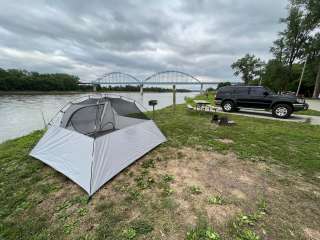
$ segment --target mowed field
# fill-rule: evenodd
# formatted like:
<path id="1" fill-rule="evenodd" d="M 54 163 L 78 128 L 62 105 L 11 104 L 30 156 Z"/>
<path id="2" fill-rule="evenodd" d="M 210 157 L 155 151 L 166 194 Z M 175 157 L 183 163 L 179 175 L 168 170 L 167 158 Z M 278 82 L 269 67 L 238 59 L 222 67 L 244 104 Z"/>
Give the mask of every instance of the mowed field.
<path id="1" fill-rule="evenodd" d="M 233 126 L 221 126 L 211 123 L 211 115 L 188 111 L 184 104 L 177 106 L 175 112 L 169 107 L 156 112 L 155 119 L 159 127 L 169 140 L 140 159 L 102 187 L 89 202 L 86 193 L 79 187 L 61 174 L 27 155 L 42 135 L 44 131 L 37 131 L 27 136 L 0 144 L 0 165 L 1 169 L 0 182 L 0 239 L 170 239 L 238 239 L 243 240 L 266 239 L 320 239 L 320 126 L 314 126 L 307 123 L 286 122 L 229 115 L 229 117 L 237 123 Z"/>

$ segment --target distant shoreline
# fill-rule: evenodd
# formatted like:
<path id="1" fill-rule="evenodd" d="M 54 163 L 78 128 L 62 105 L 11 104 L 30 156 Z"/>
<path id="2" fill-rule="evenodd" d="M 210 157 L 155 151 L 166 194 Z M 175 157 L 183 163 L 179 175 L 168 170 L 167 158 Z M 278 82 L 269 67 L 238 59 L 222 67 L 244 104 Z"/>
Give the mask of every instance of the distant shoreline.
<path id="1" fill-rule="evenodd" d="M 79 94 L 84 93 L 82 94 L 89 93 L 95 93 L 92 91 L 0 91 L 0 95 L 54 95 L 58 94 L 60 95 L 75 94 Z"/>

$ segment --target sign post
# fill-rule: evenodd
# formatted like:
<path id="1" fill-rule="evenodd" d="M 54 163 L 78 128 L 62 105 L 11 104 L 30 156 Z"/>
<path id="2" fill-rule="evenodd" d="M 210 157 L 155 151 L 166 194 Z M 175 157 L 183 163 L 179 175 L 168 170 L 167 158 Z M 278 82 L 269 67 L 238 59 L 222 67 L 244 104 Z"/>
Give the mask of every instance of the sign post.
<path id="1" fill-rule="evenodd" d="M 157 100 L 149 100 L 148 104 L 150 104 L 148 105 L 153 107 L 153 121 L 155 118 L 155 113 L 154 109 L 155 111 L 155 107 L 157 104 Z"/>

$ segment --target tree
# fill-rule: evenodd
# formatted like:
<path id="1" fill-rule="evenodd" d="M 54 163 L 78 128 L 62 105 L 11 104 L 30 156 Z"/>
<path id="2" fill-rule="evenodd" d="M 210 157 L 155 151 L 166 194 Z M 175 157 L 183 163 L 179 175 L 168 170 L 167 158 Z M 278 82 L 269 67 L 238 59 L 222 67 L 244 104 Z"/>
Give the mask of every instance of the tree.
<path id="1" fill-rule="evenodd" d="M 311 40 L 306 51 L 308 55 L 308 58 L 312 67 L 312 71 L 314 74 L 314 78 L 316 79 L 314 85 L 313 98 L 318 98 L 320 94 L 320 33 L 317 33 Z"/>
<path id="2" fill-rule="evenodd" d="M 285 47 L 284 42 L 284 38 L 282 37 L 273 42 L 273 46 L 270 49 L 270 50 L 274 55 L 277 61 L 281 63 L 283 62 L 284 50 Z"/>
<path id="3" fill-rule="evenodd" d="M 284 79 L 284 78 L 288 77 L 288 70 L 286 66 L 280 61 L 277 59 L 271 59 L 273 60 L 269 60 L 265 68 L 265 72 L 263 76 L 263 81 L 264 85 L 275 91 L 275 92 L 284 91 L 285 87 L 284 83 L 288 80 Z"/>
<path id="4" fill-rule="evenodd" d="M 39 91 L 49 91 L 54 90 L 58 91 L 73 90 L 78 90 L 79 88 L 78 84 L 80 79 L 78 77 L 66 74 L 40 74 L 36 72 L 29 72 L 25 70 L 10 69 L 8 70 L 0 69 L 0 90 L 5 91 L 22 91 L 26 90 Z"/>
<path id="5" fill-rule="evenodd" d="M 218 89 L 225 86 L 229 86 L 232 84 L 229 82 L 221 82 L 217 85 L 217 89 Z"/>
<path id="6" fill-rule="evenodd" d="M 262 65 L 263 65 L 260 59 L 255 57 L 255 55 L 246 54 L 244 57 L 239 59 L 231 65 L 231 68 L 235 70 L 234 75 L 238 77 L 241 73 L 241 77 L 245 84 L 249 84 L 259 76 L 260 76 L 261 70 Z"/>
<path id="7" fill-rule="evenodd" d="M 289 75 L 286 79 L 284 83 L 285 90 L 287 90 L 289 84 L 292 80 L 292 67 L 295 61 L 303 56 L 304 52 L 305 45 L 310 37 L 309 35 L 312 29 L 312 25 L 307 19 L 302 10 L 297 6 L 291 5 L 289 9 L 289 14 L 287 18 L 280 19 L 280 22 L 286 24 L 285 30 L 279 33 L 279 39 L 274 42 L 274 46 L 270 49 L 273 54 L 277 60 L 286 65 L 288 65 Z"/>
<path id="8" fill-rule="evenodd" d="M 303 9 L 305 14 L 306 19 L 309 23 L 311 30 L 314 30 L 320 27 L 320 1 L 318 0 L 291 0 L 292 4 Z M 318 98 L 320 93 L 320 65 L 319 54 L 318 52 L 317 63 L 317 72 L 315 80 L 313 95 L 314 98 Z M 312 39 L 311 43 L 314 47 L 313 48 L 319 51 L 320 47 L 320 38 L 319 33 Z"/>
<path id="9" fill-rule="evenodd" d="M 320 1 L 318 0 L 291 0 L 291 4 L 294 6 L 301 8 L 302 8 L 305 13 L 306 18 L 309 23 L 311 28 L 314 29 L 320 26 Z"/>
<path id="10" fill-rule="evenodd" d="M 303 64 L 308 57 L 308 63 L 306 68 L 308 71 L 308 77 L 312 76 L 312 69 L 309 65 L 314 65 L 315 60 L 311 60 L 309 56 L 310 52 L 309 47 L 312 42 L 312 35 L 317 26 L 319 26 L 320 20 L 320 0 L 290 0 L 289 11 L 288 17 L 280 20 L 281 22 L 286 24 L 285 30 L 279 33 L 279 39 L 276 40 L 270 50 L 273 54 L 278 62 L 288 69 L 287 76 L 283 76 L 283 82 L 284 90 L 288 90 L 288 88 L 292 88 L 297 80 L 295 71 L 301 67 L 296 65 L 294 70 L 292 66 L 298 63 Z M 308 92 L 310 83 L 308 82 Z"/>

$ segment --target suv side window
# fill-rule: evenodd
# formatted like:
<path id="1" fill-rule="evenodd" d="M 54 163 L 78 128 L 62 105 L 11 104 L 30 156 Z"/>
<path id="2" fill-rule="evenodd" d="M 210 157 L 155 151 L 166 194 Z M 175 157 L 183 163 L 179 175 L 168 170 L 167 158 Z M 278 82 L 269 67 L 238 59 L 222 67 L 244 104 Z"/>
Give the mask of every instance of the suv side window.
<path id="1" fill-rule="evenodd" d="M 248 95 L 249 93 L 249 88 L 245 87 L 239 87 L 241 88 L 237 88 L 233 90 L 233 94 L 240 95 Z"/>
<path id="2" fill-rule="evenodd" d="M 255 96 L 264 96 L 264 92 L 265 92 L 267 91 L 263 88 L 261 87 L 257 88 L 253 87 L 251 88 L 250 89 L 249 94 Z"/>

